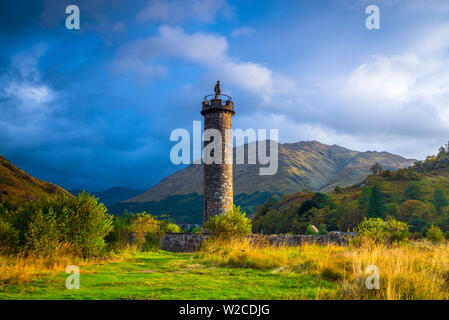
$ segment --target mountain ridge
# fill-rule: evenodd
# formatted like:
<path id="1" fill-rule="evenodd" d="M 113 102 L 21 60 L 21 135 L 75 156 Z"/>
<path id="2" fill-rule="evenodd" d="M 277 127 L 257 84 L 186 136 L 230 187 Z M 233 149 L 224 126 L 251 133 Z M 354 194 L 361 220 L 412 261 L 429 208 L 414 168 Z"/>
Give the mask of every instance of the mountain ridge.
<path id="1" fill-rule="evenodd" d="M 370 173 L 370 166 L 377 162 L 385 168 L 394 170 L 412 165 L 416 160 L 406 158 L 384 151 L 370 151 L 360 152 L 336 145 L 327 145 L 312 139 L 312 141 L 302 141 L 291 143 L 278 144 L 279 155 L 278 160 L 279 165 L 277 173 L 272 176 L 261 176 L 257 173 L 260 165 L 234 164 L 234 194 L 251 194 L 257 191 L 283 194 L 296 192 L 303 189 L 314 191 L 328 191 L 338 185 L 343 186 L 349 186 L 359 182 Z M 168 197 L 178 195 L 185 195 L 195 192 L 202 195 L 202 165 L 191 165 L 165 178 L 142 194 L 128 200 L 124 202 L 135 202 L 140 203 L 152 201 L 160 201 Z M 234 160 L 237 148 L 249 149 L 247 144 L 234 148 Z"/>

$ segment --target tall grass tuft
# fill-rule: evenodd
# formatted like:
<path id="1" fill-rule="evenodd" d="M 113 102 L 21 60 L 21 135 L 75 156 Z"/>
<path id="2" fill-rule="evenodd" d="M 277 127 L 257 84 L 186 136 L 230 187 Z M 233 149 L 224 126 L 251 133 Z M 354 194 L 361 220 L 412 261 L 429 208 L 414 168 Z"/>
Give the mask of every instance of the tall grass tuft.
<path id="1" fill-rule="evenodd" d="M 240 241 L 208 241 L 196 255 L 206 263 L 210 263 L 221 266 L 267 270 L 274 272 L 286 272 L 301 273 L 320 277 L 324 280 L 336 282 L 338 288 L 333 296 L 320 297 L 327 299 L 385 299 L 389 300 L 406 299 L 449 299 L 449 252 L 447 244 L 433 244 L 429 242 L 423 242 L 389 245 L 371 243 L 354 246 L 344 247 L 329 245 L 324 246 L 309 244 L 294 247 L 280 246 L 272 246 L 262 243 L 253 243 L 247 239 Z M 380 277 L 380 289 L 370 289 L 366 288 L 366 279 L 370 274 L 366 273 L 366 268 L 371 265 L 379 267 Z"/>

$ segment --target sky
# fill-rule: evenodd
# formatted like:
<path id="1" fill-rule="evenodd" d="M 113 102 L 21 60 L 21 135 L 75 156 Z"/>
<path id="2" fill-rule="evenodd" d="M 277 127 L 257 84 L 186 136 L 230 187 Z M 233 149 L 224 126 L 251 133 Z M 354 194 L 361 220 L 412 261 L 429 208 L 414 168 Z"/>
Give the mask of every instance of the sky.
<path id="1" fill-rule="evenodd" d="M 116 186 L 145 190 L 180 168 L 170 162 L 170 150 L 175 143 L 169 139 L 172 130 L 182 127 L 192 132 L 192 121 L 202 121 L 200 113 L 202 98 L 213 91 L 216 80 L 221 80 L 222 92 L 232 96 L 236 113 L 233 119 L 233 128 L 279 129 L 279 143 L 313 140 L 361 151 L 385 151 L 416 159 L 423 159 L 449 141 L 449 2 L 445 0 L 305 0 L 301 1 L 161 0 L 29 0 L 3 0 L 0 5 L 0 154 L 31 175 L 69 189 L 97 191 Z M 73 4 L 80 8 L 80 30 L 66 29 L 66 7 Z M 366 6 L 375 4 L 380 8 L 380 29 L 366 29 Z"/>

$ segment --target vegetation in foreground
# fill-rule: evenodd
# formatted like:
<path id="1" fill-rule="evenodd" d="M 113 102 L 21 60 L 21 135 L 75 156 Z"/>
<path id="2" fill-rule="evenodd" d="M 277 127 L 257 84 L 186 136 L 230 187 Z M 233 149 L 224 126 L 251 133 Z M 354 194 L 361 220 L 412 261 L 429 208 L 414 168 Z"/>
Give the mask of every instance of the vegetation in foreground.
<path id="1" fill-rule="evenodd" d="M 304 192 L 297 197 L 268 202 L 259 208 L 253 222 L 237 207 L 225 214 L 213 218 L 204 226 L 213 234 L 197 254 L 176 254 L 159 251 L 160 241 L 165 232 L 180 232 L 180 228 L 166 219 L 161 220 L 146 213 L 112 217 L 97 199 L 85 193 L 78 194 L 77 198 L 64 195 L 29 202 L 19 206 L 0 206 L 0 298 L 29 298 L 38 299 L 81 298 L 116 299 L 120 298 L 153 299 L 356 299 L 448 299 L 449 256 L 444 232 L 449 228 L 449 202 L 443 192 L 431 177 L 438 169 L 438 179 L 449 173 L 449 153 L 442 149 L 437 158 L 428 158 L 424 163 L 392 173 L 376 165 L 366 184 L 344 189 L 337 189 L 331 195 Z M 325 235 L 328 226 L 346 226 L 356 232 L 357 236 L 348 247 L 307 245 L 295 247 L 275 247 L 260 243 L 250 243 L 245 237 L 253 230 L 262 229 L 267 232 L 317 233 L 312 223 L 320 226 L 319 232 Z M 74 264 L 80 266 L 84 287 L 79 290 L 65 290 L 65 266 Z M 380 289 L 368 290 L 365 284 L 367 267 L 374 265 L 380 270 Z M 415 241 L 425 235 L 428 239 Z"/>
<path id="2" fill-rule="evenodd" d="M 204 243 L 200 251 L 193 254 L 185 254 L 162 252 L 152 245 L 161 231 L 159 222 L 152 217 L 144 214 L 133 217 L 129 226 L 136 238 L 134 245 L 123 248 L 117 253 L 110 252 L 105 259 L 95 258 L 60 256 L 33 256 L 30 252 L 25 257 L 3 256 L 1 260 L 0 299 L 449 299 L 449 251 L 440 229 L 433 228 L 434 240 L 409 242 L 408 224 L 392 219 L 368 218 L 357 227 L 357 237 L 346 247 L 335 246 L 305 245 L 293 247 L 271 246 L 261 242 L 256 244 L 245 237 L 251 230 L 251 222 L 238 207 L 223 215 L 215 217 L 206 225 L 212 232 L 212 237 Z M 81 267 L 80 290 L 69 290 L 65 288 L 66 274 L 63 267 L 74 263 Z M 366 286 L 367 268 L 373 265 L 379 269 L 380 289 L 369 290 Z"/>
<path id="3" fill-rule="evenodd" d="M 434 244 L 422 241 L 416 243 L 389 245 L 382 244 L 356 247 L 306 245 L 297 247 L 274 247 L 255 245 L 245 241 L 232 241 L 224 243 L 210 243 L 199 252 L 194 254 L 171 253 L 162 251 L 130 253 L 126 259 L 88 261 L 80 266 L 80 290 L 69 290 L 65 288 L 66 274 L 62 268 L 73 261 L 65 261 L 53 270 L 38 268 L 31 278 L 23 282 L 3 282 L 0 286 L 0 299 L 448 299 L 449 252 L 446 244 Z M 364 272 L 369 265 L 376 265 L 380 271 L 380 290 L 367 290 L 365 283 L 369 274 Z M 15 261 L 15 268 L 19 268 L 24 261 Z M 37 263 L 34 259 L 31 267 Z"/>

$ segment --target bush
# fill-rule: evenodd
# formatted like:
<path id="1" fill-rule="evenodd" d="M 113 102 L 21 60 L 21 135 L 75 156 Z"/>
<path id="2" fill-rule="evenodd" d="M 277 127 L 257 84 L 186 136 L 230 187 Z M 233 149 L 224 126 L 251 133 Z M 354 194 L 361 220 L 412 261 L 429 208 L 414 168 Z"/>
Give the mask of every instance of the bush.
<path id="1" fill-rule="evenodd" d="M 306 235 L 316 235 L 318 234 L 314 229 L 312 225 L 308 225 L 305 232 Z"/>
<path id="2" fill-rule="evenodd" d="M 141 249 L 146 250 L 154 250 L 160 248 L 160 242 L 164 234 L 161 223 L 155 217 L 150 214 L 144 212 L 136 215 L 131 219 L 130 228 L 135 240 Z"/>
<path id="3" fill-rule="evenodd" d="M 161 229 L 162 229 L 164 233 L 179 233 L 182 231 L 180 227 L 174 223 L 170 222 L 166 220 L 162 220 L 161 222 L 160 220 L 161 225 Z"/>
<path id="4" fill-rule="evenodd" d="M 377 244 L 390 244 L 396 242 L 402 242 L 408 239 L 409 236 L 408 225 L 393 218 L 390 218 L 385 221 L 380 218 L 365 218 L 365 220 L 357 226 L 354 230 L 358 235 L 354 238 L 354 243 L 359 244 L 365 242 L 373 242 Z"/>
<path id="5" fill-rule="evenodd" d="M 108 215 L 106 207 L 94 197 L 82 191 L 77 197 L 59 196 L 53 199 L 45 199 L 29 202 L 10 214 L 9 222 L 14 229 L 18 231 L 17 249 L 31 250 L 36 254 L 46 256 L 52 255 L 63 246 L 71 249 L 71 254 L 81 256 L 95 256 L 101 254 L 106 245 L 105 238 L 112 229 L 112 217 Z"/>
<path id="6" fill-rule="evenodd" d="M 19 232 L 12 227 L 9 223 L 0 219 L 0 250 L 4 252 L 10 253 L 14 251 L 15 251 L 16 248 L 18 243 L 19 237 Z"/>
<path id="7" fill-rule="evenodd" d="M 210 231 L 213 239 L 229 240 L 234 239 L 242 238 L 246 236 L 251 234 L 252 225 L 251 224 L 251 220 L 247 218 L 245 212 L 241 212 L 240 207 L 233 206 L 235 207 L 224 214 L 215 216 L 205 223 L 205 228 Z"/>
<path id="8" fill-rule="evenodd" d="M 426 235 L 428 239 L 435 243 L 437 243 L 441 242 L 445 240 L 445 237 L 443 233 L 439 227 L 437 226 L 431 225 L 427 230 Z"/>

